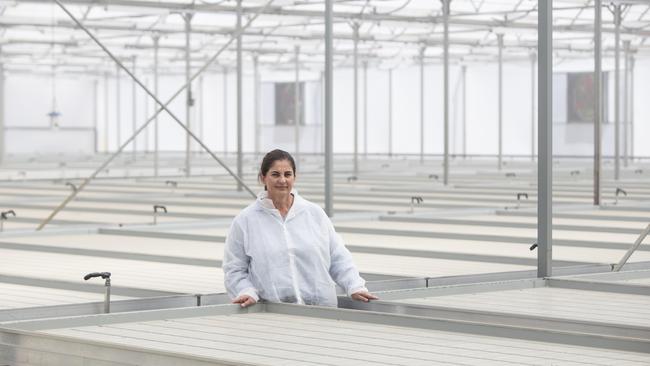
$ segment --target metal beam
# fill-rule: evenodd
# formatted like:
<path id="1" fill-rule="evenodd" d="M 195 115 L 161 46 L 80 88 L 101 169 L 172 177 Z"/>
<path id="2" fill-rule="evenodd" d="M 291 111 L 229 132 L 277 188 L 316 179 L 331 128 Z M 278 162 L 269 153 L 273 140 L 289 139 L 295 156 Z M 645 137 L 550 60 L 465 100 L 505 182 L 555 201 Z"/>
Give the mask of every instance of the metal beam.
<path id="1" fill-rule="evenodd" d="M 185 176 L 188 177 L 191 175 L 191 142 L 189 133 L 192 129 L 191 117 L 193 102 L 191 79 L 191 66 L 190 59 L 191 45 L 190 41 L 192 29 L 191 22 L 194 13 L 183 13 L 183 15 L 185 26 L 185 48 L 184 52 L 185 58 L 185 82 L 187 86 L 185 91 L 186 93 L 185 114 L 187 131 L 185 145 Z"/>
<path id="2" fill-rule="evenodd" d="M 105 71 L 104 76 L 104 137 L 103 135 L 104 144 L 103 145 L 105 153 L 108 153 L 110 149 L 109 146 L 109 121 L 110 117 L 109 112 L 110 108 L 109 107 L 109 73 Z"/>
<path id="3" fill-rule="evenodd" d="M 537 235 L 538 251 L 538 277 L 548 277 L 552 275 L 552 180 L 553 173 L 552 126 L 552 76 L 553 72 L 552 53 L 552 27 L 553 21 L 552 0 L 538 0 L 538 9 L 539 13 L 538 24 L 538 54 L 539 58 L 538 77 L 539 82 L 538 89 L 538 186 L 538 219 Z"/>
<path id="4" fill-rule="evenodd" d="M 132 96 L 131 100 L 132 110 L 132 129 L 131 134 L 134 134 L 137 129 L 136 123 L 137 123 L 137 104 L 136 96 L 137 98 L 136 88 L 137 84 L 132 80 L 132 88 L 131 92 Z M 135 161 L 137 157 L 137 138 L 133 140 L 132 149 L 132 159 Z M 132 71 L 135 75 L 136 67 L 137 57 L 133 55 L 132 60 Z"/>
<path id="5" fill-rule="evenodd" d="M 294 143 L 295 149 L 294 154 L 295 158 L 299 163 L 300 159 L 300 113 L 301 109 L 300 100 L 300 77 L 299 73 L 300 65 L 300 46 L 295 44 L 294 49 L 294 116 Z"/>
<path id="6" fill-rule="evenodd" d="M 632 54 L 630 57 L 630 92 L 629 96 L 630 109 L 630 113 L 629 117 L 630 121 L 630 158 L 633 163 L 634 159 L 635 155 L 634 150 L 634 137 L 635 139 L 634 130 L 634 95 L 635 97 L 634 88 L 634 73 L 635 59 Z"/>
<path id="7" fill-rule="evenodd" d="M 393 153 L 393 89 L 392 85 L 393 75 L 393 70 L 391 67 L 388 71 L 388 158 L 392 157 Z"/>
<path id="8" fill-rule="evenodd" d="M 325 83 L 325 109 L 324 113 L 325 117 L 325 169 L 324 173 L 325 183 L 325 211 L 328 216 L 332 217 L 334 213 L 332 204 L 333 198 L 333 130 L 332 126 L 333 116 L 333 22 L 333 0 L 325 0 L 325 71 L 324 75 Z"/>
<path id="9" fill-rule="evenodd" d="M 615 170 L 614 179 L 619 181 L 620 175 L 620 101 L 620 36 L 621 14 L 621 5 L 614 5 L 614 20 L 616 29 L 615 36 L 615 92 L 614 90 L 615 97 L 614 101 L 615 135 Z"/>
<path id="10" fill-rule="evenodd" d="M 444 128 L 443 135 L 444 141 L 443 156 L 443 184 L 448 186 L 449 176 L 449 28 L 450 6 L 450 0 L 442 0 L 443 20 L 443 30 L 444 34 L 443 47 L 443 120 Z"/>
<path id="11" fill-rule="evenodd" d="M 116 137 L 117 149 L 122 144 L 121 140 L 121 104 L 120 81 L 120 66 L 116 64 L 115 83 L 116 84 L 115 89 L 115 94 L 116 102 L 115 100 L 116 116 Z"/>
<path id="12" fill-rule="evenodd" d="M 353 149 L 354 153 L 353 166 L 353 176 L 358 177 L 359 172 L 358 145 L 358 96 L 358 50 L 359 28 L 359 23 L 352 23 L 354 41 L 353 44 L 353 84 L 353 109 L 354 137 Z"/>
<path id="13" fill-rule="evenodd" d="M 368 92 L 367 94 L 368 81 L 367 74 L 368 62 L 364 60 L 363 65 L 363 77 L 364 81 L 363 90 L 363 103 L 364 113 L 363 111 L 364 118 L 363 122 L 364 126 L 364 155 L 367 160 L 368 154 Z"/>
<path id="14" fill-rule="evenodd" d="M 531 61 L 531 160 L 534 161 L 535 157 L 536 148 L 535 141 L 536 135 L 535 130 L 536 112 L 537 114 L 536 103 L 536 92 L 535 94 L 536 86 L 536 70 L 537 54 L 534 52 L 532 52 L 530 57 Z"/>
<path id="15" fill-rule="evenodd" d="M 498 169 L 501 170 L 503 162 L 502 160 L 503 152 L 503 85 L 503 39 L 504 35 L 500 33 L 501 34 L 497 34 L 498 50 L 498 117 Z"/>
<path id="16" fill-rule="evenodd" d="M 98 138 L 99 116 L 99 99 L 98 101 L 99 96 L 98 92 L 99 86 L 99 82 L 97 78 L 93 82 L 93 127 L 94 139 L 93 143 L 94 149 L 94 153 L 97 154 L 98 152 Z M 0 124 L 0 129 L 2 128 Z M 0 160 L 1 163 L 1 157 Z"/>
<path id="17" fill-rule="evenodd" d="M 236 26 L 237 32 L 236 49 L 237 69 L 236 73 L 237 83 L 236 105 L 237 123 L 237 175 L 241 178 L 243 178 L 243 102 L 243 66 L 242 43 L 242 0 L 237 0 L 237 15 Z M 242 183 L 239 179 L 237 182 L 237 191 L 242 191 L 243 189 Z"/>
<path id="18" fill-rule="evenodd" d="M 223 69 L 223 79 L 222 90 L 223 110 L 222 108 L 223 114 L 223 140 L 224 156 L 227 156 L 228 152 L 228 139 L 229 141 L 228 134 L 228 68 L 224 66 Z"/>
<path id="19" fill-rule="evenodd" d="M 159 43 L 160 37 L 158 34 L 154 34 L 152 37 L 154 45 L 154 65 L 153 69 L 154 77 L 154 87 L 153 91 L 155 95 L 159 95 Z M 156 114 L 154 118 L 154 157 L 153 161 L 154 165 L 154 176 L 158 178 L 159 172 L 159 131 L 158 114 Z"/>
<path id="20" fill-rule="evenodd" d="M 629 153 L 628 145 L 629 137 L 628 130 L 629 122 L 629 111 L 630 69 L 630 40 L 627 39 L 623 41 L 623 54 L 625 66 L 623 81 L 623 166 L 627 168 Z"/>
<path id="21" fill-rule="evenodd" d="M 419 61 L 420 71 L 419 78 L 420 76 L 420 163 L 423 164 L 424 162 L 424 84 L 424 56 L 426 48 L 424 45 L 420 49 Z"/>
<path id="22" fill-rule="evenodd" d="M 467 101 L 466 94 L 467 84 L 466 80 L 467 72 L 467 65 L 463 64 L 461 67 L 462 73 L 462 106 L 463 104 L 462 130 L 463 158 L 465 159 L 467 156 Z"/>
<path id="23" fill-rule="evenodd" d="M 260 152 L 261 125 L 260 124 L 260 86 L 259 63 L 259 58 L 258 54 L 253 54 L 254 74 L 254 117 L 255 135 L 254 148 L 255 160 L 259 156 Z"/>
<path id="24" fill-rule="evenodd" d="M 5 133 L 5 74 L 4 65 L 0 60 L 0 164 L 1 166 L 4 160 L 6 146 Z M 2 55 L 2 49 L 0 46 L 0 55 Z"/>
<path id="25" fill-rule="evenodd" d="M 602 0 L 594 0 L 594 7 L 595 12 L 594 17 L 594 99 L 594 165 L 593 169 L 594 173 L 593 180 L 594 191 L 593 202 L 594 206 L 599 206 L 601 198 L 600 186 L 601 166 L 601 149 L 602 141 L 601 134 L 603 105 L 602 90 L 602 36 L 601 32 L 602 16 Z"/>

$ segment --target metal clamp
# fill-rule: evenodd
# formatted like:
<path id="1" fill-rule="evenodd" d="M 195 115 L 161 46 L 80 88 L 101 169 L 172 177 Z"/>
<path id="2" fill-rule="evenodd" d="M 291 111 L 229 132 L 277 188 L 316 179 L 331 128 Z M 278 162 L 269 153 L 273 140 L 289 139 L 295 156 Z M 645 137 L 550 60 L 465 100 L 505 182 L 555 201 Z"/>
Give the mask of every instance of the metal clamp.
<path id="1" fill-rule="evenodd" d="M 4 226 L 4 222 L 8 219 L 8 215 L 10 214 L 15 217 L 16 215 L 14 210 L 8 210 L 0 213 L 0 232 L 3 232 Z"/>
<path id="2" fill-rule="evenodd" d="M 157 223 L 157 218 L 159 210 L 161 210 L 166 214 L 167 214 L 167 210 L 165 206 L 161 205 L 154 205 L 153 208 L 153 225 L 156 225 Z"/>
<path id="3" fill-rule="evenodd" d="M 621 188 L 619 187 L 616 188 L 615 197 L 615 201 L 614 203 L 615 205 L 618 204 L 618 198 L 620 194 L 624 194 L 622 195 L 627 196 L 627 192 Z"/>
<path id="4" fill-rule="evenodd" d="M 517 193 L 516 195 L 517 199 L 517 203 L 516 208 L 519 208 L 520 206 L 520 202 L 522 197 L 526 197 L 524 198 L 528 200 L 529 198 L 528 194 L 524 192 L 525 193 Z"/>
<path id="5" fill-rule="evenodd" d="M 423 200 L 424 199 L 420 196 L 412 196 L 411 199 L 410 212 L 413 213 L 414 211 L 414 205 L 416 204 L 418 205 L 422 204 Z"/>
<path id="6" fill-rule="evenodd" d="M 112 273 L 108 272 L 94 272 L 85 275 L 84 278 L 86 281 L 92 278 L 99 277 L 105 280 L 105 288 L 104 309 L 104 313 L 110 313 L 110 306 L 111 280 L 110 278 Z"/>

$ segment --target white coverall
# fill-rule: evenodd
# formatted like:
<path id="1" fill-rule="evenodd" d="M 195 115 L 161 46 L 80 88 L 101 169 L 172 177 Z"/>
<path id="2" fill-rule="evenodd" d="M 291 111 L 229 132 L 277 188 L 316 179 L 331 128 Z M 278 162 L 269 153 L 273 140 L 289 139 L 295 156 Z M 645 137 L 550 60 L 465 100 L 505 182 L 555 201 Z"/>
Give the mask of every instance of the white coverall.
<path id="1" fill-rule="evenodd" d="M 223 264 L 225 286 L 231 299 L 246 294 L 257 300 L 262 299 L 272 302 L 283 302 L 337 307 L 335 283 L 342 287 L 349 296 L 358 291 L 367 291 L 364 280 L 360 276 L 352 260 L 351 254 L 345 247 L 326 214 L 320 207 L 302 198 L 293 189 L 294 201 L 284 220 L 264 191 L 258 194 L 258 199 L 242 211 L 233 221 L 228 234 L 224 251 Z"/>

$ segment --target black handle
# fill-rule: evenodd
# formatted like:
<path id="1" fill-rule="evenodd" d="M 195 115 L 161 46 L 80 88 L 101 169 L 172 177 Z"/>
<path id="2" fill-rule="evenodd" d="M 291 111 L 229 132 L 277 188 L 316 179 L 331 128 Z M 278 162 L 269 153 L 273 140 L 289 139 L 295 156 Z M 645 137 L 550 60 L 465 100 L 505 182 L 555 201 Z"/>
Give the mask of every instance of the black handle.
<path id="1" fill-rule="evenodd" d="M 537 248 L 539 246 L 537 245 L 539 244 L 535 243 L 528 249 L 531 251 Z"/>
<path id="2" fill-rule="evenodd" d="M 111 273 L 109 272 L 92 272 L 94 273 L 90 273 L 84 276 L 84 280 L 88 280 L 92 278 L 99 277 L 100 277 L 103 279 L 110 279 L 111 275 Z"/>
<path id="3" fill-rule="evenodd" d="M 419 204 L 423 202 L 423 198 L 420 196 L 412 196 L 411 199 L 411 203 L 415 203 L 414 202 Z"/>
<path id="4" fill-rule="evenodd" d="M 10 214 L 15 217 L 16 215 L 14 210 L 9 210 L 7 211 L 1 212 L 0 215 L 1 219 L 5 220 L 7 219 L 7 215 Z"/>
<path id="5" fill-rule="evenodd" d="M 165 211 L 163 212 L 167 213 L 167 210 L 165 206 L 161 205 L 155 205 L 153 206 L 154 212 L 158 212 L 159 209 Z"/>
<path id="6" fill-rule="evenodd" d="M 522 198 L 520 197 L 525 197 L 527 200 L 529 197 L 527 193 L 517 193 L 517 200 L 519 200 Z"/>
<path id="7" fill-rule="evenodd" d="M 625 195 L 626 196 L 627 196 L 627 192 L 621 188 L 617 186 L 615 195 L 617 196 L 621 193 Z"/>

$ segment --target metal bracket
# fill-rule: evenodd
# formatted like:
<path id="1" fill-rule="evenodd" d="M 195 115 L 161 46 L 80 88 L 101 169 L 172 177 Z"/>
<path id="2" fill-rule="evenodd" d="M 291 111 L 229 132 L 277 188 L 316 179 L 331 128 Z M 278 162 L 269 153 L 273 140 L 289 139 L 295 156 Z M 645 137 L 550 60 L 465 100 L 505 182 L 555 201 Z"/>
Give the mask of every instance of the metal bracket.
<path id="1" fill-rule="evenodd" d="M 111 272 L 94 272 L 88 274 L 84 276 L 84 280 L 88 280 L 92 278 L 99 277 L 105 280 L 105 289 L 104 310 L 105 313 L 110 313 L 110 305 L 111 281 L 110 276 L 111 278 Z"/>

